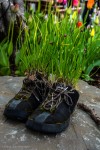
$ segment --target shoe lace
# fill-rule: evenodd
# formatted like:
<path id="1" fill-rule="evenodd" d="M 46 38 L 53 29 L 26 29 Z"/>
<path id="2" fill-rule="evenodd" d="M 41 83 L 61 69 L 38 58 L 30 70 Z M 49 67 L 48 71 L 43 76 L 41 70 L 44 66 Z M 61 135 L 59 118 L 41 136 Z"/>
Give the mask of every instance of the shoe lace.
<path id="1" fill-rule="evenodd" d="M 39 84 L 35 84 L 35 86 L 33 90 L 34 94 L 38 101 L 39 101 L 38 97 L 40 95 L 42 99 L 45 99 L 46 95 L 47 97 L 47 92 L 49 88 L 49 84 L 44 80 L 45 81 L 39 81 Z M 35 91 L 35 89 L 38 89 L 38 96 L 37 94 Z"/>
<path id="2" fill-rule="evenodd" d="M 72 94 L 74 93 L 73 90 L 74 89 L 68 90 L 68 87 L 64 88 L 65 87 L 58 87 L 57 89 L 52 92 L 51 90 L 51 93 L 48 94 L 48 96 L 44 102 L 42 103 L 41 108 L 42 109 L 44 109 L 51 112 L 55 110 L 59 105 L 61 102 L 65 101 L 68 106 L 72 106 L 73 104 L 73 102 L 71 96 L 69 96 L 69 93 L 73 93 Z"/>

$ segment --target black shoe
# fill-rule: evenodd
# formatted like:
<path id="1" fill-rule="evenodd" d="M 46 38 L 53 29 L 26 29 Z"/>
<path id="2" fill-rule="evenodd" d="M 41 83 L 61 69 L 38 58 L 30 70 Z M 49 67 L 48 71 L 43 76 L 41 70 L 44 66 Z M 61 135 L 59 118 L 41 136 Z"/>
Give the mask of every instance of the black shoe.
<path id="1" fill-rule="evenodd" d="M 27 122 L 26 123 L 26 127 L 31 129 L 34 130 L 42 132 L 51 133 L 59 133 L 66 129 L 68 127 L 70 119 L 70 117 L 74 110 L 77 103 L 79 97 L 79 93 L 74 89 L 71 88 L 73 87 L 68 86 L 64 86 L 64 84 L 55 84 L 51 90 L 48 94 L 47 98 L 45 100 L 33 113 L 29 118 Z"/>
<path id="2" fill-rule="evenodd" d="M 8 118 L 15 119 L 23 121 L 26 121 L 31 113 L 39 106 L 46 97 L 48 93 L 49 89 L 48 83 L 42 79 L 42 77 L 37 73 L 35 78 L 36 79 L 32 80 L 28 78 L 26 78 L 23 80 L 23 84 L 21 90 L 16 94 L 14 98 L 10 100 L 6 106 L 4 111 L 4 115 Z"/>

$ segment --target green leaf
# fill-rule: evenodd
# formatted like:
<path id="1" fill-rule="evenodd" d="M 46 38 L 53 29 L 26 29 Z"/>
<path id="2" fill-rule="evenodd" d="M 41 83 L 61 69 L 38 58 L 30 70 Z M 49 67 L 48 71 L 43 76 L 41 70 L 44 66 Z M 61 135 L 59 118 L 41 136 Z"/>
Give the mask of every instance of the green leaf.
<path id="1" fill-rule="evenodd" d="M 1 67 L 0 65 L 0 75 L 10 75 L 10 68 L 8 67 Z"/>
<path id="2" fill-rule="evenodd" d="M 8 54 L 10 57 L 13 51 L 13 46 L 12 41 L 11 41 L 8 46 Z"/>
<path id="3" fill-rule="evenodd" d="M 9 67 L 9 58 L 7 56 L 6 52 L 3 50 L 1 50 L 0 53 L 0 65 L 7 67 Z"/>
<path id="4" fill-rule="evenodd" d="M 83 74 L 82 77 L 83 79 L 84 77 L 85 81 L 94 81 L 89 75 L 85 74 Z"/>
<path id="5" fill-rule="evenodd" d="M 96 61 L 88 66 L 88 67 L 85 72 L 85 74 L 89 75 L 93 68 L 97 66 L 100 66 L 100 60 L 98 60 Z"/>
<path id="6" fill-rule="evenodd" d="M 16 52 L 15 64 L 18 65 L 20 61 L 20 52 L 18 52 L 20 51 Z"/>
<path id="7" fill-rule="evenodd" d="M 21 75 L 21 72 L 18 70 L 16 70 L 15 73 L 17 75 Z"/>

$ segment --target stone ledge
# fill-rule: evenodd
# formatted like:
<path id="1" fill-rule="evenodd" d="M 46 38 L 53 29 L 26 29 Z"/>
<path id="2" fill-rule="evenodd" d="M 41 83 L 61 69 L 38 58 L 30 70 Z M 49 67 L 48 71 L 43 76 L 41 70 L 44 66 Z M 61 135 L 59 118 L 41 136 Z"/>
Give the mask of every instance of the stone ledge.
<path id="1" fill-rule="evenodd" d="M 65 131 L 60 134 L 54 135 L 49 135 L 43 134 L 36 132 L 31 131 L 26 128 L 24 123 L 21 123 L 16 121 L 6 120 L 6 119 L 3 115 L 4 108 L 6 103 L 19 91 L 22 85 L 22 80 L 23 82 L 24 77 L 20 77 L 2 76 L 4 77 L 0 77 L 0 149 L 5 150 L 45 150 L 43 149 L 50 150 L 88 150 L 86 149 L 93 150 L 100 150 L 100 131 L 97 127 L 96 125 L 90 117 L 84 112 L 76 108 L 71 120 L 69 126 Z M 80 93 L 80 97 L 79 102 L 83 102 L 96 110 L 98 115 L 100 115 L 100 89 L 97 88 L 89 85 L 85 82 L 80 80 L 78 83 L 77 87 Z"/>

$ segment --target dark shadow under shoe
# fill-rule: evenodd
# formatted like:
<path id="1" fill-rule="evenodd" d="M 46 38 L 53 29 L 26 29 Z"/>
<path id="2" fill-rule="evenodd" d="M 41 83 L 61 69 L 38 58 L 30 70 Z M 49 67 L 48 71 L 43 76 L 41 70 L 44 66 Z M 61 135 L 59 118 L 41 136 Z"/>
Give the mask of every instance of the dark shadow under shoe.
<path id="1" fill-rule="evenodd" d="M 19 92 L 15 95 L 15 97 L 10 100 L 6 106 L 4 112 L 4 114 L 7 118 L 20 120 L 22 121 L 26 121 L 31 113 L 39 106 L 46 97 L 48 93 L 49 89 L 48 83 L 47 82 L 42 80 L 43 79 L 39 77 L 39 74 L 38 77 L 33 80 L 28 79 L 30 78 L 26 78 L 23 80 L 23 84 L 22 87 Z"/>
<path id="2" fill-rule="evenodd" d="M 37 108 L 29 118 L 27 122 L 26 123 L 26 127 L 31 129 L 37 131 L 48 133 L 59 133 L 65 130 L 68 126 L 70 121 L 70 117 L 74 110 L 76 105 L 79 98 L 79 94 L 76 90 L 69 86 L 64 86 L 64 84 L 62 84 L 58 83 L 58 84 L 53 85 L 53 87 L 50 92 L 49 92 L 47 97 L 43 103 Z"/>

